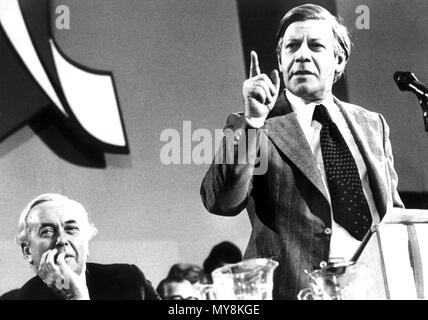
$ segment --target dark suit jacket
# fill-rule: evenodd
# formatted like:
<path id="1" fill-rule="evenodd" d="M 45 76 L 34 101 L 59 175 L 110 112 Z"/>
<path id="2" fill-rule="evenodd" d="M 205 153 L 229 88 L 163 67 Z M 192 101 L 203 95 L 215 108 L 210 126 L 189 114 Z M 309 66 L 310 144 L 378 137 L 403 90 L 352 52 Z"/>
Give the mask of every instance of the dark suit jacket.
<path id="1" fill-rule="evenodd" d="M 311 270 L 323 261 L 328 261 L 331 232 L 332 219 L 329 201 L 315 158 L 293 111 L 286 98 L 282 92 L 275 106 L 270 113 L 263 127 L 267 131 L 257 130 L 258 142 L 267 141 L 268 170 L 265 175 L 253 175 L 254 166 L 249 160 L 247 164 L 212 164 L 203 180 L 201 188 L 201 196 L 206 209 L 214 214 L 230 216 L 236 215 L 246 208 L 252 225 L 252 232 L 244 258 L 268 257 L 278 260 L 280 264 L 274 274 L 274 299 L 296 299 L 298 291 L 309 286 L 304 270 Z M 342 102 L 335 100 L 346 120 L 367 167 L 371 190 L 381 219 L 390 206 L 404 207 L 397 191 L 397 176 L 394 168 L 388 127 L 383 117 L 379 114 L 371 112 L 357 106 Z M 232 114 L 228 119 L 226 127 L 236 131 L 235 140 L 245 144 L 245 139 L 237 139 L 246 134 L 248 127 L 243 116 L 238 114 Z M 235 154 L 239 148 L 235 146 Z"/>
<path id="2" fill-rule="evenodd" d="M 87 286 L 91 300 L 156 300 L 160 299 L 152 285 L 145 277 L 141 270 L 136 265 L 122 264 L 118 264 L 104 265 L 91 263 L 87 263 L 86 276 Z M 50 289 L 46 285 L 37 275 L 31 279 L 17 292 L 8 299 L 23 300 L 62 300 L 62 297 L 58 296 Z"/>

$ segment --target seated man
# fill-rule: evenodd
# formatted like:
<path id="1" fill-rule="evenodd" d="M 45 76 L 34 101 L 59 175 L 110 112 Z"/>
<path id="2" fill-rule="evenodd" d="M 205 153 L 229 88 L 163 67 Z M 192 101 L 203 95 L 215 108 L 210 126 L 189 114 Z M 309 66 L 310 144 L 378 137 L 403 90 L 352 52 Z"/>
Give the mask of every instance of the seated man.
<path id="1" fill-rule="evenodd" d="M 211 250 L 208 256 L 204 261 L 203 266 L 208 282 L 212 284 L 212 272 L 216 269 L 224 266 L 230 264 L 234 264 L 242 261 L 242 253 L 240 249 L 234 244 L 228 241 L 224 241 L 215 245 Z"/>
<path id="2" fill-rule="evenodd" d="M 20 291 L 19 289 L 13 289 L 4 293 L 0 296 L 0 300 L 14 300 L 18 299 L 18 295 Z"/>
<path id="3" fill-rule="evenodd" d="M 89 252 L 89 241 L 96 233 L 96 229 L 89 219 L 87 212 L 81 204 L 64 196 L 57 194 L 42 194 L 31 201 L 21 214 L 19 221 L 19 233 L 17 237 L 17 242 L 21 247 L 24 257 L 29 263 L 37 276 L 26 282 L 16 295 L 16 299 L 29 300 L 51 300 L 64 299 L 68 300 L 127 299 L 160 299 L 149 281 L 145 279 L 144 274 L 136 265 L 120 264 L 103 265 L 92 263 L 87 263 Z"/>
<path id="4" fill-rule="evenodd" d="M 177 276 L 171 276 L 162 280 L 157 287 L 157 291 L 160 296 L 163 300 L 198 300 L 198 296 L 197 291 L 193 286 L 190 281 L 184 278 Z"/>
<path id="5" fill-rule="evenodd" d="M 170 269 L 168 273 L 167 278 L 176 277 L 183 278 L 189 281 L 192 285 L 196 283 L 205 284 L 207 281 L 203 268 L 195 264 L 187 263 L 175 263 Z"/>

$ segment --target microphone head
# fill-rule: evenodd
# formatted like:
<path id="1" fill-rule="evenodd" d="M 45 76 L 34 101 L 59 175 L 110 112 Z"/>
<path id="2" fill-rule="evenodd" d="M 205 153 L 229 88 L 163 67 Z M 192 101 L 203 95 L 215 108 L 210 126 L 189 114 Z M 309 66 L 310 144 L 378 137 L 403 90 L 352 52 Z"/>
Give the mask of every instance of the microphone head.
<path id="1" fill-rule="evenodd" d="M 395 72 L 393 77 L 398 87 L 401 91 L 404 91 L 409 89 L 409 83 L 418 81 L 414 74 L 410 72 L 404 72 L 399 71 Z"/>

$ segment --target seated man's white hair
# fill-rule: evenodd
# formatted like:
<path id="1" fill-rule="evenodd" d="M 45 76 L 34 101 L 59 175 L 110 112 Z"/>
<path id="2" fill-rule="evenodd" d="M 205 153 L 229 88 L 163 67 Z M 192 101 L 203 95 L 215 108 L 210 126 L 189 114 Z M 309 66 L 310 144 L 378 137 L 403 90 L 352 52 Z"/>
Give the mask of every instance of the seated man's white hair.
<path id="1" fill-rule="evenodd" d="M 90 230 L 89 231 L 89 240 L 91 240 L 98 232 L 93 222 L 89 219 L 89 215 L 83 205 L 78 202 L 63 195 L 55 193 L 45 193 L 36 197 L 27 204 L 25 208 L 20 215 L 18 226 L 18 234 L 16 238 L 17 243 L 21 246 L 27 243 L 28 239 L 28 221 L 29 215 L 33 208 L 42 203 L 47 202 L 54 202 L 59 204 L 72 205 L 79 207 L 83 212 L 85 212 Z"/>

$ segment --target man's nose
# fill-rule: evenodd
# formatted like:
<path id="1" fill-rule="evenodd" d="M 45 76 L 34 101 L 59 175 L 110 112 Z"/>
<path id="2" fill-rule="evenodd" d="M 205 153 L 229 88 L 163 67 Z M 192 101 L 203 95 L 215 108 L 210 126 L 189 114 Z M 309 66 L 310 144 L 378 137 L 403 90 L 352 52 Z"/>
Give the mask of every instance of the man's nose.
<path id="1" fill-rule="evenodd" d="M 66 232 L 62 231 L 59 231 L 58 235 L 56 239 L 56 243 L 55 243 L 57 247 L 61 247 L 65 246 L 69 244 L 68 242 L 68 238 Z"/>
<path id="2" fill-rule="evenodd" d="M 295 61 L 298 62 L 306 62 L 310 61 L 310 49 L 305 41 L 303 42 L 302 42 L 299 48 L 295 53 Z"/>

